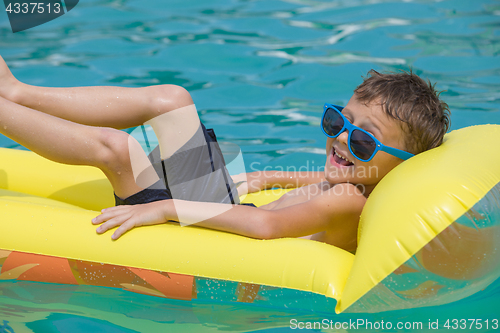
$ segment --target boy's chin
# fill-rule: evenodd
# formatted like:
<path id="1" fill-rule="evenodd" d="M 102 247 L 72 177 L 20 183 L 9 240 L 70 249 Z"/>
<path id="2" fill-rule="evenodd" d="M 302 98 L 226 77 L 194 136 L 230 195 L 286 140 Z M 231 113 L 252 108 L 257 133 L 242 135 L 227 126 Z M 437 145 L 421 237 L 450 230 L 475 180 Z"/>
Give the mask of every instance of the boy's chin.
<path id="1" fill-rule="evenodd" d="M 336 172 L 332 172 L 330 173 L 326 172 L 325 174 L 325 178 L 330 184 L 349 183 L 356 184 L 356 182 L 357 180 L 352 177 L 349 177 L 341 176 L 337 173 Z"/>
<path id="2" fill-rule="evenodd" d="M 381 180 L 376 177 L 365 177 L 363 173 L 357 174 L 355 169 L 349 170 L 343 169 L 329 168 L 325 173 L 325 178 L 331 185 L 342 183 L 349 183 L 354 185 L 367 186 L 374 186 Z"/>

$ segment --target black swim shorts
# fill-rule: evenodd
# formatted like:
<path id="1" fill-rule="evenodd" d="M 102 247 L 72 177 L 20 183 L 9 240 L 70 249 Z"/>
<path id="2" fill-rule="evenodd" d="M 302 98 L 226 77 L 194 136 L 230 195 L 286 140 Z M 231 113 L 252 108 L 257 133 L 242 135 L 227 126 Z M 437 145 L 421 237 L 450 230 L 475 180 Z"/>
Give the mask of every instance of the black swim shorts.
<path id="1" fill-rule="evenodd" d="M 182 200 L 239 204 L 239 197 L 235 186 L 226 168 L 224 159 L 213 130 L 207 128 L 201 123 L 195 135 L 171 156 L 165 160 L 161 160 L 159 147 L 155 148 L 148 156 L 160 180 L 151 186 L 125 199 L 121 199 L 115 195 L 115 205 L 132 205 L 146 203 L 173 198 Z"/>

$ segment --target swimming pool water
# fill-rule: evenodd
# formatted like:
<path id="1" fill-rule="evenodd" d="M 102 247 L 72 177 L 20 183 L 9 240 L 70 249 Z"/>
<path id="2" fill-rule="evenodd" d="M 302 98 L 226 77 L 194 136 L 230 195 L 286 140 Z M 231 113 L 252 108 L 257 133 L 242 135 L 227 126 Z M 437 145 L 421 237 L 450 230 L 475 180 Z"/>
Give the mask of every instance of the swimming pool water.
<path id="1" fill-rule="evenodd" d="M 497 1 L 379 1 L 371 0 L 337 1 L 291 0 L 287 1 L 249 0 L 177 1 L 83 0 L 69 13 L 44 25 L 16 34 L 12 34 L 5 12 L 0 13 L 0 53 L 8 63 L 16 77 L 27 83 L 46 86 L 117 85 L 135 87 L 166 83 L 182 85 L 191 92 L 203 122 L 209 127 L 214 127 L 220 141 L 234 142 L 242 148 L 247 170 L 262 169 L 267 166 L 319 169 L 323 166 L 325 137 L 318 126 L 324 102 L 345 105 L 368 70 L 391 71 L 412 67 L 415 72 L 434 82 L 452 111 L 452 129 L 478 124 L 492 123 L 500 124 L 500 35 L 499 31 L 500 5 Z M 16 332 L 85 332 L 89 331 L 120 332 L 176 332 L 249 331 L 265 329 L 270 332 L 287 332 L 290 318 L 306 320 L 330 317 L 343 320 L 357 316 L 307 312 L 310 304 L 300 304 L 297 311 L 240 304 L 169 301 L 103 288 L 57 286 L 57 293 L 53 293 L 53 286 L 26 282 L 7 282 L 0 282 L 0 332 L 9 332 L 10 326 Z M 461 318 L 499 317 L 498 282 L 482 294 L 475 295 L 469 300 L 436 308 L 427 308 L 366 316 L 373 319 L 426 320 L 454 315 Z M 0 135 L 0 146 L 22 148 L 14 142 Z"/>
<path id="2" fill-rule="evenodd" d="M 295 331 L 318 332 L 410 332 L 451 331 L 443 327 L 447 320 L 460 319 L 481 319 L 483 328 L 479 329 L 461 331 L 485 332 L 498 330 L 498 325 L 493 324 L 499 319 L 500 293 L 500 281 L 498 280 L 484 291 L 457 302 L 436 307 L 419 308 L 372 314 L 334 314 L 334 300 L 330 300 L 330 309 L 326 306 L 324 297 L 291 290 L 281 290 L 281 303 L 275 306 L 239 303 L 217 300 L 194 300 L 190 302 L 165 299 L 151 296 L 137 294 L 113 288 L 97 287 L 85 285 L 75 286 L 20 281 L 16 282 L 6 281 L 0 283 L 0 333 L 9 332 L 6 328 L 10 327 L 14 332 L 187 332 L 291 332 Z M 352 323 L 359 320 L 365 321 L 355 329 L 349 324 L 348 329 L 324 329 L 336 323 Z M 305 323 L 324 322 L 315 329 L 293 329 L 300 322 Z M 386 328 L 391 324 L 393 329 L 370 329 L 369 323 L 383 322 Z M 436 330 L 429 329 L 429 324 L 439 321 L 440 329 Z M 406 329 L 396 330 L 398 323 L 409 325 Z M 284 306 L 283 299 L 287 299 L 291 302 Z M 487 330 L 486 319 L 490 325 Z M 2 319 L 4 327 L 2 331 Z"/>

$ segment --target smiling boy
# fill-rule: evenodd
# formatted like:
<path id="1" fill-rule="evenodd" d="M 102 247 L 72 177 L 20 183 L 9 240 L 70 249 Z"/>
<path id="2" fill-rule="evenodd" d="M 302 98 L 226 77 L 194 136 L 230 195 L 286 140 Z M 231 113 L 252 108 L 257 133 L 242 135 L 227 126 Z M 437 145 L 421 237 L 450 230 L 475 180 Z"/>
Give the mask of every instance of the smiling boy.
<path id="1" fill-rule="evenodd" d="M 383 74 L 373 71 L 355 91 L 345 108 L 326 104 L 321 126 L 327 136 L 325 174 L 311 173 L 256 172 L 233 177 L 235 183 L 247 180 L 238 190 L 253 192 L 272 186 L 299 186 L 274 202 L 258 208 L 235 204 L 231 194 L 234 185 L 231 180 L 223 180 L 226 170 L 222 165 L 222 176 L 214 178 L 219 188 L 227 189 L 227 193 L 213 202 L 193 201 L 166 196 L 165 191 L 153 189 L 156 174 L 148 182 L 149 189 L 137 184 L 138 179 L 134 164 L 135 154 L 131 146 L 137 145 L 127 134 L 116 129 L 137 126 L 162 116 L 158 132 L 162 158 L 174 156 L 198 134 L 208 143 L 217 139 L 200 124 L 190 95 L 184 88 L 171 85 L 136 88 L 104 87 L 51 88 L 30 86 L 15 80 L 0 56 L 0 132 L 42 156 L 62 163 L 91 165 L 100 168 L 109 179 L 115 191 L 118 206 L 105 209 L 91 223 L 98 224 L 97 233 L 103 233 L 118 226 L 111 238 L 116 239 L 134 227 L 177 221 L 182 215 L 182 222 L 261 239 L 288 237 L 304 237 L 334 245 L 349 251 L 355 251 L 357 227 L 360 214 L 368 196 L 383 177 L 406 158 L 440 145 L 449 125 L 448 108 L 431 85 L 412 73 Z M 190 133 L 179 147 L 167 147 L 169 142 L 179 130 L 179 121 L 189 127 L 182 133 Z M 213 172 L 217 151 L 209 148 L 207 158 Z M 191 156 L 186 165 L 193 165 L 197 157 L 197 149 L 189 149 Z M 207 192 L 194 183 L 190 190 Z"/>
<path id="2" fill-rule="evenodd" d="M 355 250 L 357 229 L 360 214 L 368 196 L 383 177 L 406 158 L 440 145 L 449 126 L 449 113 L 447 105 L 440 100 L 433 86 L 412 73 L 382 74 L 370 70 L 370 76 L 355 90 L 354 94 L 342 112 L 343 117 L 333 115 L 333 124 L 326 124 L 328 115 L 335 107 L 327 104 L 322 121 L 323 131 L 327 133 L 325 173 L 323 177 L 315 173 L 300 175 L 278 172 L 258 172 L 247 175 L 249 192 L 261 190 L 270 184 L 286 187 L 292 185 L 304 186 L 287 193 L 274 202 L 258 208 L 239 206 L 198 223 L 197 226 L 225 231 L 261 239 L 308 236 L 312 239 L 334 245 L 349 251 Z M 119 225 L 113 236 L 117 238 L 135 226 L 160 223 L 170 220 L 177 220 L 176 206 L 173 201 L 157 202 L 141 206 L 124 206 L 105 209 L 92 223 L 105 223 L 97 229 L 100 234 Z M 207 203 L 191 203 L 187 206 L 191 212 L 217 210 L 217 204 Z M 368 142 L 373 137 L 388 148 L 378 151 L 373 142 Z M 332 126 L 339 126 L 338 133 L 328 134 Z M 191 214 L 184 210 L 183 216 Z M 347 131 L 344 127 L 350 127 L 351 131 Z M 349 126 L 345 121 L 355 126 Z"/>

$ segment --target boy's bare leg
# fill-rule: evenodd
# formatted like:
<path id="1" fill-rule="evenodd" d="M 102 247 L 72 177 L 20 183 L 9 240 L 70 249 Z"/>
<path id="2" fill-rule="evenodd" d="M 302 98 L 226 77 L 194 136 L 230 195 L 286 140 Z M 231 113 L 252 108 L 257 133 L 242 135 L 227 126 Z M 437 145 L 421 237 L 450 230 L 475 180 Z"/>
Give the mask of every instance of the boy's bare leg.
<path id="1" fill-rule="evenodd" d="M 130 88 L 106 86 L 100 87 L 88 87 L 54 88 L 33 86 L 17 81 L 0 55 L 0 96 L 15 103 L 67 120 L 86 125 L 110 127 L 120 129 L 142 125 L 149 120 L 167 112 L 193 104 L 190 94 L 184 88 L 174 85 L 161 85 L 139 88 Z"/>
<path id="2" fill-rule="evenodd" d="M 11 129 L 0 132 L 43 156 L 55 161 L 70 164 L 84 164 L 97 166 L 103 170 L 110 180 L 118 197 L 125 198 L 155 183 L 157 176 L 137 141 L 130 137 L 128 139 L 128 153 L 117 155 L 114 161 L 108 159 L 103 166 L 102 156 L 90 155 L 76 145 L 72 148 L 74 140 L 69 136 L 50 135 L 59 132 L 50 127 L 64 124 L 65 129 L 76 128 L 76 134 L 82 134 L 78 142 L 88 143 L 85 136 L 92 142 L 101 134 L 111 134 L 110 129 L 79 128 L 76 123 L 85 125 L 110 127 L 118 129 L 136 126 L 146 123 L 152 126 L 158 138 L 162 159 L 168 158 L 194 135 L 200 124 L 197 112 L 190 95 L 184 88 L 172 85 L 165 85 L 142 88 L 98 87 L 50 88 L 31 86 L 20 82 L 14 77 L 0 56 L 0 96 L 16 104 L 28 107 L 31 115 L 20 116 L 19 119 L 28 118 L 36 120 L 40 128 L 34 132 L 49 135 L 42 140 L 33 140 L 32 136 L 20 130 L 19 123 L 13 127 L 17 132 Z M 115 175 L 109 167 L 111 162 L 115 165 L 127 166 L 131 181 L 120 171 Z M 118 145 L 120 150 L 124 150 L 124 136 L 113 132 L 113 137 L 122 137 Z M 46 143 L 58 148 L 56 154 L 46 150 Z M 35 109 L 53 117 L 49 118 L 34 114 Z M 69 124 L 53 119 L 54 117 L 73 122 Z M 133 186 L 128 183 L 136 179 L 141 178 L 139 185 L 135 182 Z M 21 109 L 10 106 L 13 114 Z M 83 156 L 91 156 L 94 160 L 85 160 Z M 118 179 L 127 179 L 122 186 Z M 25 128 L 35 128 L 33 123 Z M 72 154 L 68 154 L 68 149 L 73 149 Z"/>
<path id="3" fill-rule="evenodd" d="M 137 141 L 133 140 L 127 133 L 110 128 L 96 127 L 82 125 L 34 110 L 12 102 L 0 97 L 0 132 L 8 137 L 40 155 L 51 160 L 66 164 L 95 166 L 102 170 L 111 182 L 117 196 L 125 198 L 143 189 L 138 186 L 135 181 L 130 160 L 131 154 L 135 154 L 134 160 L 146 163 L 150 162 Z"/>

